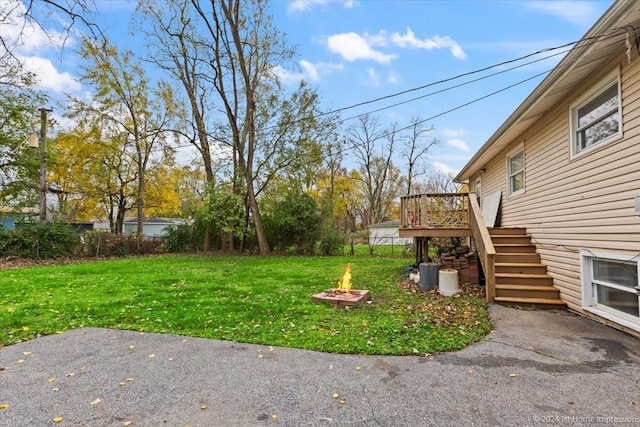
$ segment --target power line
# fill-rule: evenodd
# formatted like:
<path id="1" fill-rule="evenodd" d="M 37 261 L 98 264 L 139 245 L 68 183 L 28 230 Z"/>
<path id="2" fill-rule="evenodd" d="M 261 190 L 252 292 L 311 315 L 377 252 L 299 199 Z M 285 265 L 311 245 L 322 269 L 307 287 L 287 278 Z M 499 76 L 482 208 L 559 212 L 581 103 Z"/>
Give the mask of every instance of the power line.
<path id="1" fill-rule="evenodd" d="M 551 55 L 532 61 L 503 70 L 484 76 L 462 83 L 423 95 L 416 97 L 410 99 L 373 110 L 367 113 L 359 114 L 342 120 L 347 121 L 363 116 L 362 115 L 374 113 L 422 99 L 454 89 L 461 87 L 502 74 L 539 62 L 546 60 L 555 56 L 561 55 L 567 52 L 567 50 Z"/>
<path id="2" fill-rule="evenodd" d="M 365 101 L 323 113 L 318 115 L 319 116 L 336 113 L 392 98 L 440 84 L 455 80 L 475 74 L 523 60 L 530 57 L 538 55 L 543 53 L 565 48 L 574 45 L 583 41 L 597 41 L 606 40 L 614 37 L 618 35 L 617 31 L 622 30 L 626 32 L 633 31 L 635 32 L 635 28 L 628 26 L 626 27 L 619 27 L 612 30 L 610 35 L 606 33 L 567 43 L 559 46 L 541 49 L 535 52 L 516 58 L 505 61 L 482 68 L 453 76 L 448 78 L 433 82 L 380 97 L 371 100 Z M 585 43 L 580 48 L 589 46 L 593 43 Z"/>
<path id="3" fill-rule="evenodd" d="M 521 61 L 544 53 L 566 48 L 584 42 L 580 45 L 575 47 L 580 49 L 588 47 L 598 42 L 618 36 L 622 30 L 628 34 L 633 33 L 633 39 L 640 52 L 640 46 L 636 40 L 635 29 L 631 26 L 613 28 L 608 32 L 557 46 L 543 49 L 512 59 L 426 84 L 362 102 L 317 114 L 312 117 L 303 117 L 299 119 L 290 121 L 289 124 L 294 124 L 303 121 L 348 110 L 386 100 L 448 82 Z M 451 86 L 413 98 L 349 117 L 342 121 L 352 120 L 366 115 L 409 103 L 493 77 L 569 52 L 571 48 L 537 59 L 459 84 Z M 550 69 L 490 93 L 429 117 L 421 121 L 385 134 L 389 135 L 409 129 L 414 126 L 463 108 L 532 80 L 550 72 Z M 277 126 L 266 127 L 266 131 Z"/>

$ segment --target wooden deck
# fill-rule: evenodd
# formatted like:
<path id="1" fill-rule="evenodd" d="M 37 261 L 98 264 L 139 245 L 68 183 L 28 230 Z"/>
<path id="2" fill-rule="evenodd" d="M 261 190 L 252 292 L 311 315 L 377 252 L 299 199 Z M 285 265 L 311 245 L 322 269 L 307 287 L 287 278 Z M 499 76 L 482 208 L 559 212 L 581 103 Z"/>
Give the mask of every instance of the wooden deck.
<path id="1" fill-rule="evenodd" d="M 467 193 L 437 193 L 433 194 L 423 194 L 409 195 L 401 197 L 400 212 L 401 218 L 399 230 L 400 237 L 412 237 L 428 245 L 429 238 L 446 237 L 473 237 L 481 264 L 485 275 L 486 296 L 487 302 L 493 302 L 495 297 L 495 249 L 482 216 L 480 208 L 476 200 Z M 423 258 L 427 251 L 419 243 L 416 247 L 416 258 Z"/>
<path id="2" fill-rule="evenodd" d="M 438 193 L 436 194 L 424 194 L 410 195 L 401 197 L 401 222 L 399 230 L 400 237 L 472 237 L 472 231 L 469 218 L 469 199 L 467 193 Z"/>

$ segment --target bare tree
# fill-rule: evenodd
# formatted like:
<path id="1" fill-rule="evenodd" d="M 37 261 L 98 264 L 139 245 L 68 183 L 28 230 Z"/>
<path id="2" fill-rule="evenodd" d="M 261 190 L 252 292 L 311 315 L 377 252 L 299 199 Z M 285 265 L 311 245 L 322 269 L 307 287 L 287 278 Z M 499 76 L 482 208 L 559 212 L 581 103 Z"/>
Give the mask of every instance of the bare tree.
<path id="1" fill-rule="evenodd" d="M 370 226 L 388 219 L 392 213 L 392 209 L 399 195 L 403 179 L 398 169 L 393 164 L 392 160 L 398 140 L 397 124 L 393 124 L 390 129 L 386 130 L 381 128 L 379 119 L 368 115 L 359 117 L 359 122 L 347 128 L 347 139 L 353 151 L 354 157 L 359 167 L 359 171 L 357 175 L 363 199 L 361 214 L 363 228 L 368 231 Z M 370 243 L 370 253 L 374 249 Z"/>
<path id="2" fill-rule="evenodd" d="M 149 54 L 150 60 L 180 83 L 187 100 L 183 127 L 177 130 L 187 142 L 196 148 L 203 163 L 207 186 L 215 187 L 215 176 L 212 155 L 212 143 L 208 128 L 211 124 L 207 116 L 215 107 L 211 101 L 215 75 L 211 73 L 210 62 L 211 51 L 201 49 L 200 36 L 195 25 L 197 18 L 193 13 L 190 0 L 170 0 L 160 3 L 153 1 L 141 0 L 139 6 L 144 18 L 151 22 L 152 28 L 147 34 L 150 50 Z M 208 252 L 211 248 L 211 226 L 207 223 L 204 234 L 204 250 Z M 229 233 L 227 243 L 233 249 L 233 233 Z"/>
<path id="3" fill-rule="evenodd" d="M 420 193 L 429 193 L 433 194 L 440 193 L 454 193 L 460 191 L 461 185 L 455 182 L 454 179 L 455 175 L 452 173 L 434 171 L 427 176 L 423 181 L 416 183 L 416 190 Z"/>
<path id="4" fill-rule="evenodd" d="M 406 175 L 407 195 L 412 193 L 413 187 L 417 178 L 427 173 L 426 158 L 430 149 L 440 142 L 435 136 L 429 139 L 429 134 L 433 129 L 433 127 L 427 128 L 422 125 L 423 120 L 419 117 L 412 117 L 410 123 L 409 134 L 402 138 L 403 142 L 403 148 L 401 152 L 402 158 L 406 160 L 407 170 Z"/>

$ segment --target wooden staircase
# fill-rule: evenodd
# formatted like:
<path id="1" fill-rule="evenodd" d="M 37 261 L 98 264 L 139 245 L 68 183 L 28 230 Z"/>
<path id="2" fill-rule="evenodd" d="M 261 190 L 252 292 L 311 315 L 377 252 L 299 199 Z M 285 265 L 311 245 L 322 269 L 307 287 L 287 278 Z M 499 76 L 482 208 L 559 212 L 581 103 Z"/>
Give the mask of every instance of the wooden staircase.
<path id="1" fill-rule="evenodd" d="M 553 286 L 553 278 L 547 272 L 547 265 L 540 263 L 540 256 L 536 252 L 536 247 L 532 244 L 529 236 L 524 228 L 494 228 L 489 230 L 496 253 L 495 258 L 495 302 L 504 305 L 511 305 L 526 306 L 538 308 L 562 308 L 567 304 L 559 298 L 559 289 Z"/>

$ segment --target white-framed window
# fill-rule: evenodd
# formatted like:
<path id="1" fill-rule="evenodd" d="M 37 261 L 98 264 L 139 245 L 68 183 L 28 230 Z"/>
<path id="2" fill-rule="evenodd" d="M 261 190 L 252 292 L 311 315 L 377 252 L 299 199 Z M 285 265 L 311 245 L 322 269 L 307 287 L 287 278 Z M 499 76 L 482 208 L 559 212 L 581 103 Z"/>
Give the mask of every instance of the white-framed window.
<path id="1" fill-rule="evenodd" d="M 520 146 L 519 148 L 510 153 L 507 157 L 507 168 L 508 190 L 508 195 L 515 195 L 524 193 L 525 189 L 525 159 L 524 146 Z"/>
<path id="2" fill-rule="evenodd" d="M 640 331 L 640 264 L 637 256 L 602 253 L 583 250 L 581 254 L 582 289 L 582 301 L 583 309 L 630 328 Z"/>
<path id="3" fill-rule="evenodd" d="M 617 70 L 595 86 L 593 90 L 570 107 L 571 140 L 571 155 L 574 156 L 582 153 L 597 145 L 612 141 L 620 138 L 622 134 L 620 82 L 619 74 Z"/>

